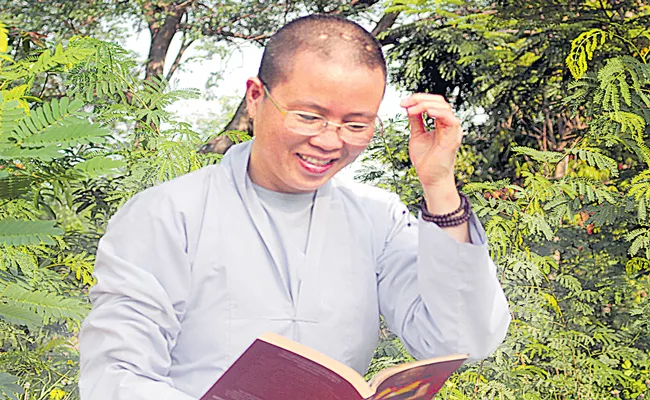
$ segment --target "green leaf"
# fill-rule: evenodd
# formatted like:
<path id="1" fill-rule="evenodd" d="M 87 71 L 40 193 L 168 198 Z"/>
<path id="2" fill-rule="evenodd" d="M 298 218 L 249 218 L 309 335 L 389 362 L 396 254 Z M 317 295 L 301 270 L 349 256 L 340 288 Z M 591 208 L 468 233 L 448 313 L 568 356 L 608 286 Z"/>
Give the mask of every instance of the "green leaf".
<path id="1" fill-rule="evenodd" d="M 46 120 L 44 113 L 44 107 L 39 107 L 34 110 L 34 114 L 36 118 L 34 118 L 34 122 L 35 121 L 40 125 L 39 129 L 43 129 L 51 123 Z"/>
<path id="2" fill-rule="evenodd" d="M 510 149 L 516 154 L 525 155 L 531 158 L 536 161 L 544 163 L 558 163 L 564 158 L 564 154 L 562 152 L 544 151 L 539 150 L 528 147 L 520 146 L 514 146 Z"/>
<path id="3" fill-rule="evenodd" d="M 79 144 L 100 143 L 104 142 L 104 136 L 108 136 L 110 132 L 106 129 L 100 126 L 81 119 L 67 121 L 64 125 L 51 125 L 40 133 L 26 138 L 22 142 L 23 147 L 40 147 L 57 146 L 61 148 L 68 148 L 73 147 Z"/>
<path id="4" fill-rule="evenodd" d="M 18 378 L 14 376 L 4 372 L 0 372 L 0 395 L 3 395 L 5 399 L 18 400 L 20 398 L 16 395 L 23 395 L 24 391 L 23 387 L 17 384 Z"/>
<path id="5" fill-rule="evenodd" d="M 17 100 L 12 100 L 3 102 L 2 95 L 0 92 L 0 142 L 7 138 L 14 130 L 18 124 L 19 121 L 25 117 L 25 111 Z"/>
<path id="6" fill-rule="evenodd" d="M 49 244 L 53 244 L 52 236 L 61 236 L 64 232 L 59 228 L 55 227 L 55 221 L 40 221 L 20 220 L 12 218 L 7 218 L 0 221 L 0 243 L 11 245 L 26 245 L 44 243 Z"/>
<path id="7" fill-rule="evenodd" d="M 17 198 L 29 192 L 31 184 L 33 181 L 31 177 L 24 175 L 20 175 L 16 176 L 5 173 L 4 176 L 0 171 L 0 198 L 9 199 Z"/>
<path id="8" fill-rule="evenodd" d="M 25 311 L 17 315 L 28 318 L 29 313 L 37 315 L 39 325 L 63 322 L 67 319 L 82 320 L 88 312 L 88 303 L 79 299 L 69 297 L 65 297 L 58 294 L 21 286 L 15 283 L 0 281 L 0 298 L 5 305 L 14 306 L 14 313 L 21 309 Z"/>
<path id="9" fill-rule="evenodd" d="M 641 272 L 650 272 L 650 260 L 643 258 L 634 257 L 627 262 L 625 267 L 628 277 L 632 277 L 637 274 Z"/>
<path id="10" fill-rule="evenodd" d="M 565 152 L 568 154 L 575 155 L 579 159 L 584 160 L 589 165 L 604 171 L 608 171 L 611 176 L 618 176 L 618 165 L 615 160 L 602 154 L 600 149 L 596 148 L 588 148 L 580 148 L 570 149 Z"/>
<path id="11" fill-rule="evenodd" d="M 50 104 L 51 108 L 53 121 L 56 121 L 61 119 L 61 111 L 59 107 L 59 102 L 55 97 Z"/>
<path id="12" fill-rule="evenodd" d="M 83 121 L 76 113 L 83 107 L 83 102 L 79 100 L 73 100 L 71 103 L 68 97 L 64 97 L 59 100 L 55 99 L 51 102 L 49 108 L 44 105 L 35 109 L 30 116 L 23 118 L 16 127 L 15 132 L 18 138 L 26 139 L 36 135 L 42 134 L 45 130 L 68 123 L 74 124 Z"/>
<path id="13" fill-rule="evenodd" d="M 15 304 L 7 303 L 3 296 L 0 296 L 0 318 L 12 324 L 19 325 L 24 325 L 34 329 L 43 325 L 43 318 L 34 312 L 24 307 Z"/>
<path id="14" fill-rule="evenodd" d="M 121 168 L 126 164 L 120 160 L 115 160 L 105 157 L 95 157 L 75 165 L 74 169 L 81 173 L 88 178 L 94 178 L 109 174 L 113 174 L 118 173 L 120 168 Z"/>
<path id="15" fill-rule="evenodd" d="M 26 163 L 30 159 L 45 161 L 50 161 L 54 159 L 60 158 L 65 156 L 65 154 L 59 151 L 59 149 L 55 147 L 37 148 L 32 149 L 28 148 L 22 148 L 18 146 L 4 146 L 0 144 L 0 160 L 21 160 Z"/>

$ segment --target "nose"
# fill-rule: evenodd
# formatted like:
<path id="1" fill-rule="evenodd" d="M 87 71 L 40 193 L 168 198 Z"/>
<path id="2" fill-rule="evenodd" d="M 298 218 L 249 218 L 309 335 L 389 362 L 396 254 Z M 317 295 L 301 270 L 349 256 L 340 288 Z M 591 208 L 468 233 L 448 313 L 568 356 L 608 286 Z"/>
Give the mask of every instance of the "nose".
<path id="1" fill-rule="evenodd" d="M 311 144 L 324 150 L 325 151 L 332 151 L 337 150 L 343 147 L 344 143 L 341 139 L 339 133 L 340 125 L 329 123 L 322 132 L 317 135 L 312 137 L 310 141 Z"/>

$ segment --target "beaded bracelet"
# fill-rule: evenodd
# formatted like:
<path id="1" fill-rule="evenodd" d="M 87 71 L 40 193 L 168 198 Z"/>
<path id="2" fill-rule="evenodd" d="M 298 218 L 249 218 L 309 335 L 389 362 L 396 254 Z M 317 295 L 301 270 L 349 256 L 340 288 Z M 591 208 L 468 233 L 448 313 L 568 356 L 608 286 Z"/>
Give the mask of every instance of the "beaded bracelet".
<path id="1" fill-rule="evenodd" d="M 457 209 L 449 213 L 440 215 L 432 214 L 427 210 L 425 198 L 422 198 L 420 205 L 422 219 L 425 221 L 434 223 L 441 227 L 452 227 L 461 225 L 469 220 L 471 216 L 471 205 L 468 198 L 463 193 L 459 192 L 461 203 Z"/>

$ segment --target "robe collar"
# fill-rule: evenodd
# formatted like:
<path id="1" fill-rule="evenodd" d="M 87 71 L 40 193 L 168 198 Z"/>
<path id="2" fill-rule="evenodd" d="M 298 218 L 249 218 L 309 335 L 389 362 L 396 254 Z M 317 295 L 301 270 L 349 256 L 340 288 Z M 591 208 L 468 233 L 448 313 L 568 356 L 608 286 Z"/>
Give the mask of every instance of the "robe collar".
<path id="1" fill-rule="evenodd" d="M 279 263 L 282 262 L 280 251 L 283 245 L 280 240 L 274 233 L 272 226 L 267 214 L 264 210 L 248 174 L 248 166 L 253 140 L 231 147 L 222 160 L 221 164 L 230 170 L 238 193 L 267 250 L 271 257 L 280 282 L 284 288 L 285 295 L 293 302 L 296 312 L 296 317 L 306 321 L 315 321 L 319 313 L 320 286 L 318 278 L 321 258 L 323 260 L 323 247 L 327 237 L 329 214 L 331 206 L 331 182 L 328 182 L 317 190 L 315 195 L 304 266 L 287 266 L 294 268 L 298 267 L 303 268 L 297 297 L 293 299 L 287 285 L 286 272 L 289 268 L 282 268 Z M 308 297 L 309 301 L 300 301 L 304 297 Z M 300 295 L 307 292 L 306 296 Z"/>

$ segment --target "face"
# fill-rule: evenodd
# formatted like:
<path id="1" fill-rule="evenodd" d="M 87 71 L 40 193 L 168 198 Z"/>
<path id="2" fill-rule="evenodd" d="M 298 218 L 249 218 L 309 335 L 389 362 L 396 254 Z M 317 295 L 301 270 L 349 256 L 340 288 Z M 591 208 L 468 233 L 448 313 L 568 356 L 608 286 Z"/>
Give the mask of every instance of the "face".
<path id="1" fill-rule="evenodd" d="M 339 138 L 339 128 L 330 125 L 318 135 L 309 137 L 298 134 L 284 128 L 284 116 L 264 93 L 262 84 L 257 77 L 247 81 L 247 104 L 249 116 L 253 118 L 255 138 L 249 164 L 249 174 L 253 182 L 270 190 L 287 193 L 301 193 L 314 191 L 324 184 L 359 155 L 367 145 L 350 145 Z M 384 93 L 384 78 L 381 70 L 351 64 L 345 60 L 327 60 L 308 52 L 300 52 L 294 58 L 294 66 L 288 79 L 270 88 L 271 94 L 283 109 L 305 111 L 322 115 L 334 123 L 361 122 L 373 124 Z"/>

